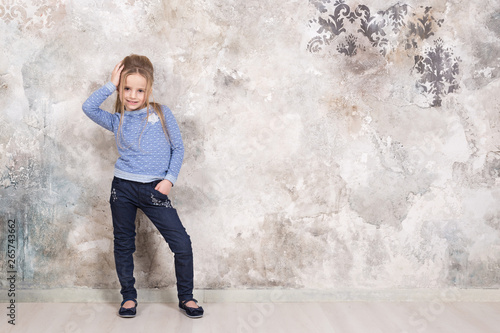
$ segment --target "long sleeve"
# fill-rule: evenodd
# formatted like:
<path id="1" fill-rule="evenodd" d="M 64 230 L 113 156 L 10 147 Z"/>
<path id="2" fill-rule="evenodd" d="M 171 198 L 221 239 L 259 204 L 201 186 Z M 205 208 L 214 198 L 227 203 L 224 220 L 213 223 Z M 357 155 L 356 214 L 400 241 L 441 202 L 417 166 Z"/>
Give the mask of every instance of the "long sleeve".
<path id="1" fill-rule="evenodd" d="M 116 90 L 116 88 L 113 83 L 109 82 L 108 83 L 93 93 L 83 104 L 82 108 L 85 114 L 92 120 L 99 125 L 103 127 L 108 130 L 113 131 L 113 121 L 115 117 L 114 115 L 104 110 L 100 109 L 100 105 Z"/>
<path id="2" fill-rule="evenodd" d="M 169 180 L 173 185 L 176 181 L 182 165 L 184 154 L 184 147 L 181 135 L 178 124 L 171 111 L 167 106 L 163 106 L 163 110 L 165 118 L 165 121 L 170 138 L 171 142 L 171 157 L 169 167 L 166 175 L 164 179 Z"/>

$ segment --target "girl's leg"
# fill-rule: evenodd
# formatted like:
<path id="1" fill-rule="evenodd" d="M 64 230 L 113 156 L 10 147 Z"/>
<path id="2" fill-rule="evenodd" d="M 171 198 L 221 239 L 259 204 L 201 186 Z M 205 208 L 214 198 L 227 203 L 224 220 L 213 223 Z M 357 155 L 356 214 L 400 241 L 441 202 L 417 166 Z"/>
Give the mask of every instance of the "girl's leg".
<path id="1" fill-rule="evenodd" d="M 117 273 L 121 287 L 121 293 L 124 300 L 137 298 L 137 292 L 134 286 L 135 280 L 133 273 L 134 268 L 133 257 L 135 250 L 135 221 L 137 210 L 134 198 L 136 192 L 133 183 L 116 178 L 113 178 L 112 189 L 110 200 L 113 224 L 114 244 L 114 254 Z"/>
<path id="2" fill-rule="evenodd" d="M 157 182 L 153 182 L 144 188 L 142 199 L 140 207 L 143 211 L 157 228 L 168 244 L 174 255 L 175 270 L 177 282 L 178 297 L 180 301 L 189 300 L 193 298 L 193 257 L 190 237 L 187 233 L 180 220 L 176 211 L 171 205 L 170 201 L 167 196 L 155 190 L 154 188 Z"/>

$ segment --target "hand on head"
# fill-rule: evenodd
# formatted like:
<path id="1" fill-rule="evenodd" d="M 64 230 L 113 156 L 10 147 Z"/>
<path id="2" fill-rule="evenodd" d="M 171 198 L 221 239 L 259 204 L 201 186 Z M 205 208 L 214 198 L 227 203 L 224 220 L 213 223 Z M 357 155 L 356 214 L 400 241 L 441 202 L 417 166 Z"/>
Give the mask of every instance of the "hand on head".
<path id="1" fill-rule="evenodd" d="M 123 61 L 120 61 L 114 68 L 111 77 L 111 81 L 117 88 L 120 82 L 120 76 L 123 69 L 124 68 Z"/>

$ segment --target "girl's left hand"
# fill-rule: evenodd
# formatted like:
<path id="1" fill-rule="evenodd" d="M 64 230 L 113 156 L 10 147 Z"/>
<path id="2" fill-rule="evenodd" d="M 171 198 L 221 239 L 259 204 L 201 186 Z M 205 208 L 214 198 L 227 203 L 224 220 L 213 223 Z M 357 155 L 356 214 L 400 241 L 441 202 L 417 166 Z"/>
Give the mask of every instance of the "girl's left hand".
<path id="1" fill-rule="evenodd" d="M 173 185 L 170 181 L 165 179 L 166 180 L 163 180 L 156 185 L 155 189 L 165 195 L 168 195 Z"/>

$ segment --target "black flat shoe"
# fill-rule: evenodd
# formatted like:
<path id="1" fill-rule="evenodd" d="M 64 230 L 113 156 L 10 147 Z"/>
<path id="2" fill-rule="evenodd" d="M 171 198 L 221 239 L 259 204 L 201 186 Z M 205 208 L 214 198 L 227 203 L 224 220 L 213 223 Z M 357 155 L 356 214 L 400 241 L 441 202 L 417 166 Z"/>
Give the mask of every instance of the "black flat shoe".
<path id="1" fill-rule="evenodd" d="M 197 305 L 198 301 L 195 299 L 190 299 L 183 301 L 179 301 L 179 306 L 180 310 L 184 312 L 187 317 L 192 318 L 199 318 L 203 317 L 204 311 L 202 307 L 200 305 L 198 308 L 194 308 L 186 306 L 185 303 L 189 302 L 190 301 L 194 301 Z"/>
<path id="2" fill-rule="evenodd" d="M 118 315 L 123 318 L 132 318 L 136 316 L 136 309 L 138 304 L 136 300 L 134 299 L 128 299 L 128 300 L 124 300 L 121 304 L 121 306 L 118 312 Z M 134 301 L 135 305 L 133 308 L 124 308 L 123 306 L 125 302 L 129 301 L 129 300 Z"/>

